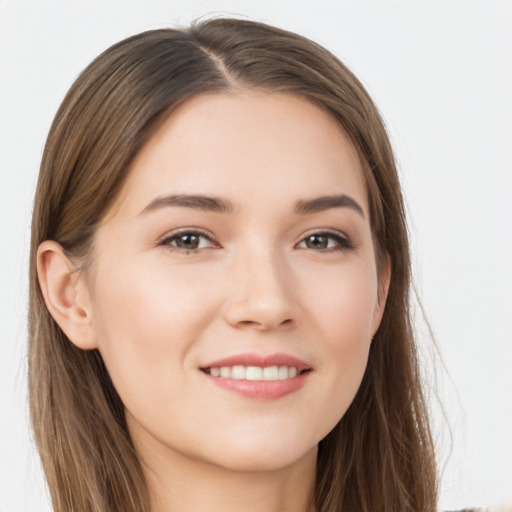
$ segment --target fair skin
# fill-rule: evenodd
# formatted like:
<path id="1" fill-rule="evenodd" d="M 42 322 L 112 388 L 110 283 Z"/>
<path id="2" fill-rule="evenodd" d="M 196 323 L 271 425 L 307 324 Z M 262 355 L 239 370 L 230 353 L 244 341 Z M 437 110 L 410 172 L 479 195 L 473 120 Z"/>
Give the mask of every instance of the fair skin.
<path id="1" fill-rule="evenodd" d="M 90 263 L 83 272 L 73 272 L 74 267 L 56 242 L 46 241 L 39 247 L 38 268 L 41 285 L 49 310 L 72 342 L 82 349 L 98 349 L 125 407 L 129 430 L 144 464 L 155 512 L 189 511 L 305 512 L 313 485 L 318 442 L 336 425 L 354 398 L 366 367 L 371 339 L 380 324 L 389 280 L 389 269 L 377 274 L 364 179 L 356 152 L 328 115 L 306 101 L 287 95 L 240 92 L 195 97 L 170 116 L 135 159 L 119 197 L 96 232 Z M 268 368 L 265 381 L 258 368 Z"/>

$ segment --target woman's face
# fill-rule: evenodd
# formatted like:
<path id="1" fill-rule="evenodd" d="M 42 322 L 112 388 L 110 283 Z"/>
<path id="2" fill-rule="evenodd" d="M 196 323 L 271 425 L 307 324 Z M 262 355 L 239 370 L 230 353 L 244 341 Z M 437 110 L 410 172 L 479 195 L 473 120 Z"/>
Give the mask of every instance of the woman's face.
<path id="1" fill-rule="evenodd" d="M 287 94 L 248 93 L 197 96 L 170 116 L 136 158 L 120 196 L 95 235 L 92 265 L 86 276 L 93 336 L 126 409 L 129 428 L 142 454 L 179 457 L 209 463 L 234 470 L 277 469 L 314 454 L 318 442 L 337 424 L 356 394 L 366 367 L 371 338 L 380 323 L 383 301 L 377 300 L 379 287 L 364 180 L 356 152 L 328 115 L 310 103 Z"/>

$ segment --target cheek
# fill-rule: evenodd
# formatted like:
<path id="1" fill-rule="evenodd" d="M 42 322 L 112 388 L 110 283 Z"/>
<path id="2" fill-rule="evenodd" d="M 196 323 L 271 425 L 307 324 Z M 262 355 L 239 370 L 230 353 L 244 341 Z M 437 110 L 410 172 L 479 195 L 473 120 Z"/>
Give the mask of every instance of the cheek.
<path id="1" fill-rule="evenodd" d="M 323 286 L 316 288 L 316 292 L 309 301 L 313 317 L 317 319 L 318 328 L 322 331 L 324 338 L 333 351 L 356 350 L 358 346 L 371 339 L 373 325 L 377 303 L 377 280 L 373 266 L 369 265 L 353 265 L 331 271 L 328 277 L 322 280 Z M 308 286 L 310 290 L 315 288 Z"/>
<path id="2" fill-rule="evenodd" d="M 185 273 L 166 271 L 160 267 L 141 261 L 124 262 L 118 258 L 115 265 L 103 265 L 97 272 L 93 295 L 94 325 L 100 351 L 116 388 L 127 406 L 136 398 L 150 393 L 157 398 L 156 389 L 165 389 L 172 393 L 180 392 L 177 374 L 186 364 L 186 355 L 217 310 L 215 298 L 211 293 L 205 294 L 200 279 L 194 285 Z"/>
<path id="3" fill-rule="evenodd" d="M 372 272 L 351 268 L 349 272 L 331 276 L 331 281 L 325 284 L 324 290 L 311 300 L 311 316 L 316 319 L 315 328 L 318 341 L 316 351 L 321 365 L 318 370 L 325 378 L 323 399 L 318 402 L 318 413 L 326 417 L 325 429 L 323 435 L 327 434 L 343 416 L 357 393 L 366 369 L 371 340 L 377 290 L 376 279 L 372 279 Z"/>

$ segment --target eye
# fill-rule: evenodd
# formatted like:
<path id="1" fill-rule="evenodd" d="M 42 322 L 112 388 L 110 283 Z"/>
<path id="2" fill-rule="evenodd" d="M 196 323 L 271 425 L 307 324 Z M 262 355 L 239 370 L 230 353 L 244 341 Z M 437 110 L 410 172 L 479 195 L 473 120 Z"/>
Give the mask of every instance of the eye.
<path id="1" fill-rule="evenodd" d="M 346 250 L 353 249 L 354 247 L 350 240 L 345 236 L 336 232 L 325 231 L 321 232 L 313 233 L 305 237 L 298 245 L 299 248 L 311 249 L 320 252 L 325 252 Z"/>
<path id="2" fill-rule="evenodd" d="M 166 246 L 172 250 L 187 252 L 191 252 L 210 247 L 217 246 L 207 234 L 200 232 L 190 230 L 192 231 L 181 231 L 164 238 L 158 245 L 162 246 Z"/>

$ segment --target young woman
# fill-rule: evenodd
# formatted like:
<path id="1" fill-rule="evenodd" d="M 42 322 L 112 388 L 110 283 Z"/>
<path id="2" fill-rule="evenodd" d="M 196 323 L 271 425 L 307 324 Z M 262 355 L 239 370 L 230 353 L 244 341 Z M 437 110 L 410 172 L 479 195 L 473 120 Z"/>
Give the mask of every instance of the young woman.
<path id="1" fill-rule="evenodd" d="M 218 18 L 182 30 L 163 29 L 142 33 L 112 46 L 88 66 L 72 86 L 53 122 L 43 157 L 33 213 L 30 302 L 30 399 L 33 425 L 55 512 L 261 511 L 318 512 L 435 511 L 437 487 L 435 459 L 409 311 L 409 251 L 402 199 L 392 151 L 379 113 L 362 85 L 342 63 L 320 46 L 300 36 L 255 22 Z"/>

